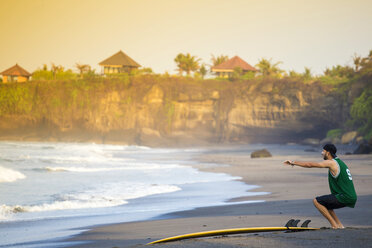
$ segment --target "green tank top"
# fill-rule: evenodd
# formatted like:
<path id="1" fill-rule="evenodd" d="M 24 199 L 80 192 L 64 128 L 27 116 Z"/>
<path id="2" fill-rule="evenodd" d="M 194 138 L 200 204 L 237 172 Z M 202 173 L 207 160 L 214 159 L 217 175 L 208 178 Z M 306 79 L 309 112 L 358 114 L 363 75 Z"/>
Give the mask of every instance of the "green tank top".
<path id="1" fill-rule="evenodd" d="M 352 179 L 352 175 L 351 175 L 350 171 L 345 163 L 337 157 L 333 161 L 336 161 L 339 167 L 337 175 L 333 176 L 329 170 L 328 177 L 329 185 L 331 193 L 336 196 L 339 202 L 340 202 L 346 205 L 346 206 L 354 208 L 357 198 L 357 197 Z"/>

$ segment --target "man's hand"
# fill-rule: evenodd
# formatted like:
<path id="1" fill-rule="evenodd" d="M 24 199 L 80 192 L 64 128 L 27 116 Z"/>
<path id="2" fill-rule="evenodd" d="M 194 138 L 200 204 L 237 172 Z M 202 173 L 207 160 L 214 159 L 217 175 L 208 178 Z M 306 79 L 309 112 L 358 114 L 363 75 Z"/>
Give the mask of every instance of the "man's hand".
<path id="1" fill-rule="evenodd" d="M 287 160 L 283 162 L 284 164 L 294 166 L 293 161 L 289 160 Z"/>

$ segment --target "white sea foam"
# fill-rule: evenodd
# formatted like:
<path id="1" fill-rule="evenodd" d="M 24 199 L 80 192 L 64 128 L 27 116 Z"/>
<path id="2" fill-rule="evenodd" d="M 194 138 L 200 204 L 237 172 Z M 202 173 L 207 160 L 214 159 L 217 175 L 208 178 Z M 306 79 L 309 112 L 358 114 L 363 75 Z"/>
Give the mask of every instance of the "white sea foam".
<path id="1" fill-rule="evenodd" d="M 3 182 L 13 182 L 17 180 L 26 178 L 27 177 L 23 174 L 17 171 L 11 169 L 5 168 L 0 166 L 0 183 Z"/>
<path id="2" fill-rule="evenodd" d="M 103 168 L 96 168 L 78 167 L 45 167 L 38 169 L 33 169 L 37 171 L 56 172 L 99 172 L 108 171 L 119 170 L 122 168 L 115 168 L 111 167 Z"/>
<path id="3" fill-rule="evenodd" d="M 37 171 L 56 172 L 99 172 L 112 171 L 133 170 L 146 170 L 167 169 L 176 168 L 180 167 L 180 165 L 174 164 L 166 164 L 162 165 L 160 164 L 142 163 L 138 163 L 136 164 L 126 164 L 122 166 L 104 167 L 85 167 L 79 166 L 81 167 L 75 166 L 60 166 L 54 167 L 50 166 L 39 168 L 34 168 L 33 170 Z"/>
<path id="4" fill-rule="evenodd" d="M 62 210 L 97 208 L 112 207 L 127 204 L 127 200 L 133 199 L 156 194 L 168 193 L 182 190 L 178 187 L 173 185 L 158 185 L 138 184 L 128 185 L 115 183 L 117 184 L 107 184 L 99 188 L 85 191 L 85 192 L 60 195 L 55 196 L 54 202 L 35 205 L 12 205 L 14 206 L 4 205 L 0 205 L 0 220 L 9 219 L 13 214 L 25 212 L 40 212 Z"/>

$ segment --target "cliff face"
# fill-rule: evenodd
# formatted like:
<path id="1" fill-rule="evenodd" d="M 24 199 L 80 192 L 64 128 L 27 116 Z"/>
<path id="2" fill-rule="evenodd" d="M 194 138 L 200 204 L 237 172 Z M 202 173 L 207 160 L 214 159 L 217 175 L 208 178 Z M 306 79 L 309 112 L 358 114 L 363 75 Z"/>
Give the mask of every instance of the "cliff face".
<path id="1" fill-rule="evenodd" d="M 18 85 L 1 85 L 0 90 L 0 139 L 98 142 L 149 145 L 182 145 L 216 143 L 257 142 L 295 142 L 308 137 L 323 137 L 328 128 L 335 128 L 340 124 L 343 110 L 329 89 L 316 83 L 308 85 L 283 80 L 254 82 L 236 82 L 209 80 L 200 81 L 184 78 L 164 78 L 153 76 L 149 76 L 125 81 L 106 80 L 87 82 L 34 82 Z"/>

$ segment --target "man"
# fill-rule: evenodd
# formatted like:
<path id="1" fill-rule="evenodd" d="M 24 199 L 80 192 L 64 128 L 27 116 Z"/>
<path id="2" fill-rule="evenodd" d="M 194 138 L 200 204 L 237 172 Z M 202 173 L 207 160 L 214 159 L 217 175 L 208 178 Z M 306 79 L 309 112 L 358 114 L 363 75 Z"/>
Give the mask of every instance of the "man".
<path id="1" fill-rule="evenodd" d="M 354 208 L 357 198 L 350 171 L 344 162 L 336 156 L 337 148 L 332 144 L 328 144 L 323 147 L 322 155 L 325 161 L 319 163 L 315 162 L 303 162 L 286 160 L 284 163 L 288 165 L 297 166 L 308 168 L 328 168 L 328 180 L 331 193 L 330 195 L 319 196 L 314 199 L 313 202 L 315 206 L 320 212 L 330 223 L 333 229 L 345 228 L 344 227 L 333 210 L 347 206 L 353 208 Z"/>

